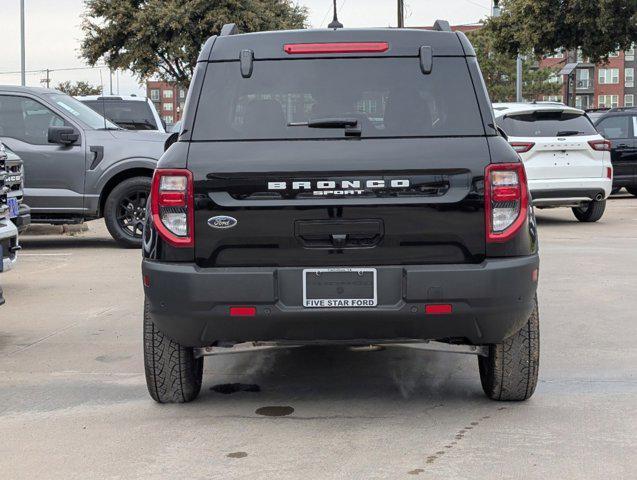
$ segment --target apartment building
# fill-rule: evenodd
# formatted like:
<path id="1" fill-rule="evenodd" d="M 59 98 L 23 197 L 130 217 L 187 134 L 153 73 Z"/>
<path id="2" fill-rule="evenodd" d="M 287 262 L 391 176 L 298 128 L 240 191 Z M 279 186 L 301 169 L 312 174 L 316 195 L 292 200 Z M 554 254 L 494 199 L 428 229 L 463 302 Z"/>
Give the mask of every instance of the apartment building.
<path id="1" fill-rule="evenodd" d="M 183 112 L 187 91 L 185 88 L 167 82 L 159 81 L 148 81 L 146 86 L 147 90 L 147 96 L 154 104 L 160 116 L 168 126 L 172 125 L 179 121 Z"/>
<path id="2" fill-rule="evenodd" d="M 593 64 L 579 52 L 557 52 L 542 59 L 539 63 L 539 68 L 560 68 L 569 63 L 578 63 L 575 72 L 575 105 L 580 108 L 611 108 L 625 106 L 631 107 L 635 105 L 635 96 L 637 92 L 635 85 L 635 55 L 634 48 L 624 52 L 617 52 L 610 54 L 608 63 Z M 544 95 L 541 100 L 566 101 L 567 87 L 567 77 L 555 75 L 553 81 L 563 84 L 561 95 Z"/>

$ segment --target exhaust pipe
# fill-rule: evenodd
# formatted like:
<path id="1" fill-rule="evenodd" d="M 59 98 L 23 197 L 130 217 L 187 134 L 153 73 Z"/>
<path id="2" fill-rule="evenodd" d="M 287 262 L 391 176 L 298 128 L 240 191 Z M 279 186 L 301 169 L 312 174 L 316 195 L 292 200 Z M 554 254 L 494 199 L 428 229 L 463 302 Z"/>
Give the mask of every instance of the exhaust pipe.
<path id="1" fill-rule="evenodd" d="M 598 193 L 595 198 L 596 201 L 600 201 L 604 199 L 604 195 L 600 193 Z"/>

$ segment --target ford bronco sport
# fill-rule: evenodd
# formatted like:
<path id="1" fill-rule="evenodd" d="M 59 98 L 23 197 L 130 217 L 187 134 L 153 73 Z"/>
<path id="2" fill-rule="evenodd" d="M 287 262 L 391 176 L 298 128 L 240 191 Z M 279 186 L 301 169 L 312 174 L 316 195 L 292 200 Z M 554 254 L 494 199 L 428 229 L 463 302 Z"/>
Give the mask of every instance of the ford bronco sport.
<path id="1" fill-rule="evenodd" d="M 162 156 L 155 171 L 143 239 L 144 327 L 145 368 L 149 393 L 157 402 L 188 402 L 199 394 L 205 353 L 246 343 L 277 346 L 319 344 L 371 345 L 440 342 L 451 349 L 463 347 L 479 353 L 479 370 L 485 395 L 496 400 L 524 400 L 531 396 L 536 385 L 539 359 L 539 325 L 536 296 L 539 263 L 537 234 L 523 163 L 498 130 L 472 45 L 462 33 L 453 33 L 439 21 L 435 31 L 384 29 L 308 30 L 237 34 L 235 26 L 226 26 L 203 46 L 189 91 L 181 134 Z"/>

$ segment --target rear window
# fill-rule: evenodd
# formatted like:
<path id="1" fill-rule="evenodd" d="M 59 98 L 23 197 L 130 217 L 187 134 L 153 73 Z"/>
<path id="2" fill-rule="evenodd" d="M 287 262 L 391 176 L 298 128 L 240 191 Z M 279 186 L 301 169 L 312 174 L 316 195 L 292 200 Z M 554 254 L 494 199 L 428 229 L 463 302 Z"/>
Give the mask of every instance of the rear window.
<path id="1" fill-rule="evenodd" d="M 354 118 L 358 120 L 363 138 L 386 137 L 475 136 L 485 133 L 465 58 L 443 58 L 435 57 L 432 74 L 425 75 L 421 72 L 418 58 L 306 59 L 255 62 L 252 78 L 241 77 L 239 62 L 222 62 L 209 64 L 203 85 L 192 140 L 296 139 L 327 138 L 344 138 L 344 128 L 321 129 L 287 125 L 321 118 Z"/>
<path id="2" fill-rule="evenodd" d="M 546 137 L 569 136 L 585 136 L 596 135 L 597 133 L 592 123 L 585 115 L 571 112 L 560 111 L 554 112 L 536 111 L 532 113 L 506 116 L 497 120 L 498 125 L 510 136 L 517 137 Z"/>
<path id="3" fill-rule="evenodd" d="M 104 101 L 100 100 L 83 100 L 83 102 L 97 112 L 124 128 L 131 130 L 157 130 L 158 128 L 153 114 L 147 102 L 140 101 L 105 99 Z"/>

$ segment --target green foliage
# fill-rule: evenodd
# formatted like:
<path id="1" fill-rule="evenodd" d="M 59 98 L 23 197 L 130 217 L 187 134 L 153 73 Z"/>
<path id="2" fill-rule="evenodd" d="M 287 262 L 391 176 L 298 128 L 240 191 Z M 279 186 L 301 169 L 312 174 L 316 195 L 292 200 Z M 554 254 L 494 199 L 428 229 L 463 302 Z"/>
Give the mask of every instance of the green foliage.
<path id="1" fill-rule="evenodd" d="M 94 86 L 84 81 L 79 81 L 75 83 L 69 81 L 65 81 L 58 84 L 55 88 L 71 96 L 92 95 L 98 95 L 102 93 L 102 88 L 98 86 Z"/>
<path id="2" fill-rule="evenodd" d="M 225 23 L 236 23 L 241 32 L 302 28 L 306 27 L 307 9 L 294 4 L 289 0 L 85 0 L 86 9 L 82 26 L 84 37 L 81 47 L 81 56 L 93 66 L 102 58 L 111 69 L 129 69 L 143 80 L 154 76 L 187 87 L 193 74 L 199 52 L 206 39 L 218 33 Z"/>
<path id="3" fill-rule="evenodd" d="M 502 102 L 515 101 L 516 97 L 515 89 L 516 73 L 516 54 L 499 53 L 494 49 L 495 37 L 490 30 L 484 28 L 467 33 L 473 45 L 478 57 L 479 62 L 490 97 L 493 102 Z M 548 81 L 555 70 L 549 69 L 537 69 L 535 59 L 528 57 L 523 62 L 523 97 L 528 100 L 536 99 L 540 95 L 550 95 L 559 94 L 562 84 L 552 83 Z"/>
<path id="4" fill-rule="evenodd" d="M 547 54 L 559 48 L 574 51 L 580 46 L 585 57 L 589 57 L 595 63 L 606 60 L 609 53 L 619 50 L 626 50 L 637 38 L 637 0 L 501 0 L 502 13 L 501 17 L 488 20 L 487 27 L 495 36 L 494 48 L 501 52 L 513 55 L 518 51 L 533 51 L 537 54 Z"/>

